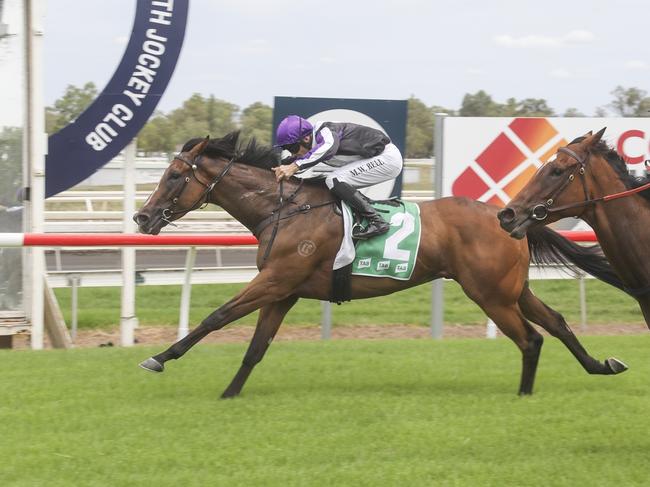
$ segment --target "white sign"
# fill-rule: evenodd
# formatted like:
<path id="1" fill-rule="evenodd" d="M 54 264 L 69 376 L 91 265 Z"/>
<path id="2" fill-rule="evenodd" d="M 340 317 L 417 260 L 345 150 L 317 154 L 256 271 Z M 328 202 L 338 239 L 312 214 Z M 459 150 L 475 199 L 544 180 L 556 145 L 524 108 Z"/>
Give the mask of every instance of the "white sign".
<path id="1" fill-rule="evenodd" d="M 443 152 L 443 196 L 465 196 L 500 206 L 507 204 L 523 187 L 539 167 L 555 154 L 558 148 L 567 145 L 576 138 L 607 127 L 603 139 L 627 161 L 631 170 L 643 172 L 643 162 L 650 157 L 650 118 L 537 118 L 449 117 L 444 119 Z"/>

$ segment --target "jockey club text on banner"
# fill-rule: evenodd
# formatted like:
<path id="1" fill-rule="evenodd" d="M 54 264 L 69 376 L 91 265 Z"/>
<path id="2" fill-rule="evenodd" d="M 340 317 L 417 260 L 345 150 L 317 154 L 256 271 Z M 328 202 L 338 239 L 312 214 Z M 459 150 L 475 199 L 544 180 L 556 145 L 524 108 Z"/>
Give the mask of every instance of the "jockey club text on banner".
<path id="1" fill-rule="evenodd" d="M 465 196 L 500 206 L 507 204 L 523 187 L 541 165 L 553 157 L 559 147 L 565 146 L 578 137 L 608 127 L 602 139 L 626 159 L 629 169 L 643 168 L 643 162 L 650 157 L 650 118 L 525 118 L 449 117 L 444 119 L 443 146 L 443 196 Z"/>
<path id="2" fill-rule="evenodd" d="M 49 137 L 46 161 L 46 198 L 69 188 L 82 181 L 117 155 L 137 134 L 153 112 L 170 80 L 180 53 L 184 37 L 189 4 L 189 0 L 138 0 L 132 33 L 123 57 L 111 79 L 96 100 L 71 124 Z"/>

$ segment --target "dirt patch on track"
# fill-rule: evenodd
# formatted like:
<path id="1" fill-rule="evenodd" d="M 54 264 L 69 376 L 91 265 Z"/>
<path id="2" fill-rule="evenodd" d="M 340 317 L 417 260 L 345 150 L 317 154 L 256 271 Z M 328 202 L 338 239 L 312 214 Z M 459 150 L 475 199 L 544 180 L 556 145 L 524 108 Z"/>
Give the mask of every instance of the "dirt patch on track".
<path id="1" fill-rule="evenodd" d="M 332 328 L 331 339 L 430 339 L 430 328 L 412 325 L 365 325 L 363 326 L 339 326 Z M 143 326 L 135 330 L 136 344 L 149 345 L 169 345 L 177 340 L 177 331 L 173 326 Z M 75 347 L 119 346 L 120 341 L 119 327 L 108 330 L 80 330 L 75 341 Z M 605 325 L 591 325 L 582 331 L 578 325 L 574 329 L 575 335 L 632 335 L 648 333 L 648 329 L 645 324 L 609 324 Z M 201 343 L 237 343 L 250 341 L 254 330 L 253 326 L 236 326 L 214 332 L 206 337 Z M 274 341 L 307 340 L 318 340 L 322 337 L 320 327 L 313 327 L 282 327 L 278 333 Z M 486 327 L 477 325 L 446 325 L 444 329 L 444 338 L 486 338 Z M 29 348 L 29 337 L 17 335 L 14 339 L 13 347 L 17 349 Z M 46 338 L 46 348 L 51 347 Z M 498 331 L 498 337 L 504 336 Z"/>

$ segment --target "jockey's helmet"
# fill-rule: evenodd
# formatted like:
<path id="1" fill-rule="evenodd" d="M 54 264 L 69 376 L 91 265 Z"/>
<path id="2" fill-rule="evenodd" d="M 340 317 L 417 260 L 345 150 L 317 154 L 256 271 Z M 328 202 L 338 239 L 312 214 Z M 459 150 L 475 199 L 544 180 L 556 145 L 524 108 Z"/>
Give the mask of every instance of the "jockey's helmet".
<path id="1" fill-rule="evenodd" d="M 304 137 L 312 133 L 313 129 L 313 125 L 308 120 L 296 115 L 289 115 L 282 120 L 278 126 L 276 133 L 276 146 L 279 147 L 288 146 L 297 143 Z"/>

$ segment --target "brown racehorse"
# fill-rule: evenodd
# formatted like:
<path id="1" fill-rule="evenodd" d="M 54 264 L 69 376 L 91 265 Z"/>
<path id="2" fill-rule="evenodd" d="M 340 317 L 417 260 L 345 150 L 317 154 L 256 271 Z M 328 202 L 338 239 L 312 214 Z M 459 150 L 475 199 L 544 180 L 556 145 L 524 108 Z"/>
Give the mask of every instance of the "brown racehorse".
<path id="1" fill-rule="evenodd" d="M 522 238 L 533 229 L 565 217 L 575 216 L 584 220 L 593 228 L 604 253 L 625 286 L 625 290 L 639 301 L 646 323 L 650 328 L 650 262 L 648 258 L 650 247 L 650 194 L 648 181 L 631 176 L 625 162 L 618 153 L 601 140 L 605 128 L 594 134 L 590 133 L 573 141 L 566 147 L 560 148 L 555 158 L 544 165 L 511 202 L 498 215 L 502 227 L 516 238 Z"/>
<path id="2" fill-rule="evenodd" d="M 171 162 L 155 190 L 134 218 L 142 233 L 157 234 L 165 225 L 207 202 L 218 204 L 253 232 L 260 239 L 257 263 L 259 274 L 238 294 L 211 314 L 186 336 L 161 353 L 139 364 L 146 369 L 161 373 L 167 360 L 179 358 L 206 335 L 256 310 L 260 310 L 257 326 L 240 368 L 221 397 L 237 396 L 255 365 L 261 361 L 286 314 L 299 298 L 327 300 L 331 297 L 333 262 L 342 238 L 342 219 L 325 185 L 299 182 L 295 177 L 279 187 L 270 168 L 278 164 L 277 156 L 272 149 L 257 147 L 253 141 L 240 153 L 237 148 L 237 132 L 215 140 L 192 139 Z M 543 338 L 527 320 L 537 323 L 564 343 L 588 373 L 615 374 L 625 370 L 626 366 L 613 357 L 601 363 L 587 354 L 561 316 L 535 297 L 528 287 L 529 251 L 553 262 L 570 260 L 582 269 L 616 285 L 616 279 L 601 254 L 568 241 L 548 229 L 543 229 L 525 242 L 511 239 L 500 229 L 495 217 L 497 208 L 463 198 L 446 198 L 420 204 L 422 235 L 415 268 L 409 281 L 353 276 L 351 285 L 352 299 L 385 295 L 439 278 L 450 278 L 459 282 L 464 290 L 521 350 L 523 361 L 519 394 L 531 394 Z"/>

